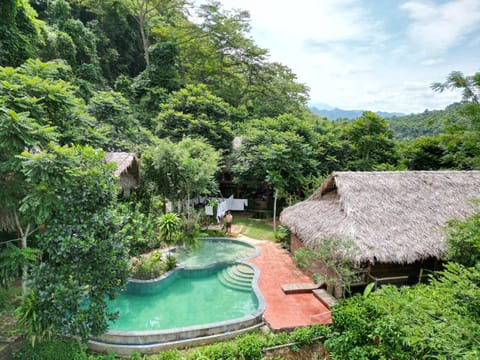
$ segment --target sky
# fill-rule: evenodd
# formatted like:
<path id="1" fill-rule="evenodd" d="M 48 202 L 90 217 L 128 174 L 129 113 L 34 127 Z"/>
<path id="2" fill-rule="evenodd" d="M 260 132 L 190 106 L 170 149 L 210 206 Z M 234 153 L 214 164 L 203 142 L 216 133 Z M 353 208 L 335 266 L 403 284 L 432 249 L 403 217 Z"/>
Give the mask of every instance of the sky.
<path id="1" fill-rule="evenodd" d="M 251 18 L 251 30 L 250 35 L 258 46 L 270 50 L 270 60 L 286 65 L 298 76 L 298 81 L 310 87 L 310 104 L 323 103 L 337 108 L 410 113 L 419 113 L 425 110 L 442 109 L 453 102 L 461 100 L 461 93 L 457 91 L 435 92 L 429 86 L 434 82 L 443 82 L 451 71 L 461 71 L 466 75 L 471 75 L 480 70 L 480 0 L 277 0 L 220 0 L 224 8 L 248 10 Z"/>

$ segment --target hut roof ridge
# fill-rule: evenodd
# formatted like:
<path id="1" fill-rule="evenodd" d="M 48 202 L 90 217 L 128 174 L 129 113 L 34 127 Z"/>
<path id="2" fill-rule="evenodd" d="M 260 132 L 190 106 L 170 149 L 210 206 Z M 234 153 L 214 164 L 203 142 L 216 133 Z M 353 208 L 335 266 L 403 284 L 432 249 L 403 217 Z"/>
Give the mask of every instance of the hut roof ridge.
<path id="1" fill-rule="evenodd" d="M 430 257 L 442 257 L 446 249 L 444 241 L 445 233 L 443 229 L 449 220 L 454 218 L 463 219 L 471 215 L 479 208 L 472 200 L 480 197 L 480 171 L 450 171 L 439 171 L 333 172 L 318 190 L 306 200 L 284 210 L 281 215 L 281 221 L 301 238 L 306 243 L 312 245 L 326 237 L 334 237 L 352 240 L 358 249 L 353 260 L 357 262 L 369 261 L 378 262 L 410 263 Z"/>

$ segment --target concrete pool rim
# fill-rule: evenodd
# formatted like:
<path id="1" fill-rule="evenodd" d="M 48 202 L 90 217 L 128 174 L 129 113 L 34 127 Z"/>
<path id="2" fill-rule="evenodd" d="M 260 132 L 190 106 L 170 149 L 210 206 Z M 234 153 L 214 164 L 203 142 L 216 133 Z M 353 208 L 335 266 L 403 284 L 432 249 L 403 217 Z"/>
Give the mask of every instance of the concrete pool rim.
<path id="1" fill-rule="evenodd" d="M 161 281 L 178 271 L 208 269 L 236 264 L 242 264 L 253 269 L 252 290 L 258 300 L 258 307 L 254 312 L 240 318 L 211 323 L 160 330 L 135 331 L 109 330 L 104 334 L 89 341 L 89 349 L 96 351 L 115 351 L 119 354 L 127 355 L 135 350 L 145 353 L 150 353 L 172 347 L 171 344 L 181 344 L 181 346 L 191 346 L 205 339 L 204 343 L 216 341 L 220 341 L 224 337 L 231 337 L 236 333 L 263 323 L 263 316 L 266 306 L 265 300 L 258 286 L 260 271 L 256 266 L 245 261 L 258 256 L 260 249 L 247 241 L 227 238 L 204 238 L 200 240 L 240 242 L 255 249 L 255 254 L 235 261 L 219 261 L 206 266 L 190 267 L 180 266 L 156 279 L 149 280 L 129 279 L 131 283 L 153 283 Z"/>

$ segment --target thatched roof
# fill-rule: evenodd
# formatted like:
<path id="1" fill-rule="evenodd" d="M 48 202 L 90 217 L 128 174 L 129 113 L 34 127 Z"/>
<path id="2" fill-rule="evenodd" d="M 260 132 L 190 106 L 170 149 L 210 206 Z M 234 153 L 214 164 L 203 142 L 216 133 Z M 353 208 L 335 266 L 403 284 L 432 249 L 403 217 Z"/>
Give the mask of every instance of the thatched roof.
<path id="1" fill-rule="evenodd" d="M 122 188 L 123 192 L 129 192 L 134 189 L 139 185 L 140 181 L 140 177 L 139 164 L 138 159 L 134 153 L 120 152 L 107 152 L 105 155 L 105 162 L 113 162 L 118 166 L 114 172 L 115 176 L 119 177 L 119 183 Z"/>
<path id="2" fill-rule="evenodd" d="M 363 262 L 402 263 L 410 263 L 431 257 L 441 258 L 446 251 L 444 227 L 450 218 L 464 219 L 477 211 L 479 207 L 473 200 L 480 198 L 480 171 L 401 171 L 397 172 L 335 172 L 330 175 L 319 189 L 308 199 L 283 210 L 279 220 L 301 239 L 306 244 L 312 246 L 326 237 L 351 241 L 355 250 L 348 255 L 358 264 Z"/>

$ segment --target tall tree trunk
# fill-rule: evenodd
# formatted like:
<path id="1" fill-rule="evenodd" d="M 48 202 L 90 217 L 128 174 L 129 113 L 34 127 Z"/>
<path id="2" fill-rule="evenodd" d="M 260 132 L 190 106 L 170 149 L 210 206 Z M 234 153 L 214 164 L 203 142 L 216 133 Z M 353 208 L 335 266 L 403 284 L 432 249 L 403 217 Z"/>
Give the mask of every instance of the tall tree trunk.
<path id="1" fill-rule="evenodd" d="M 143 17 L 140 17 L 139 22 L 140 31 L 144 50 L 144 57 L 146 62 L 147 68 L 150 64 L 149 51 L 149 44 L 148 35 L 146 34 L 144 21 Z"/>
<path id="2" fill-rule="evenodd" d="M 276 234 L 276 210 L 277 206 L 278 190 L 275 190 L 274 195 L 274 199 L 273 216 L 273 225 L 274 231 Z"/>
<path id="3" fill-rule="evenodd" d="M 21 248 L 26 250 L 27 246 L 27 238 L 29 234 L 30 224 L 28 224 L 25 230 L 25 232 L 22 228 L 16 211 L 14 211 L 15 222 L 19 233 L 21 238 Z M 22 271 L 22 295 L 25 296 L 27 295 L 26 279 L 27 275 L 28 267 L 27 265 L 24 265 Z"/>

